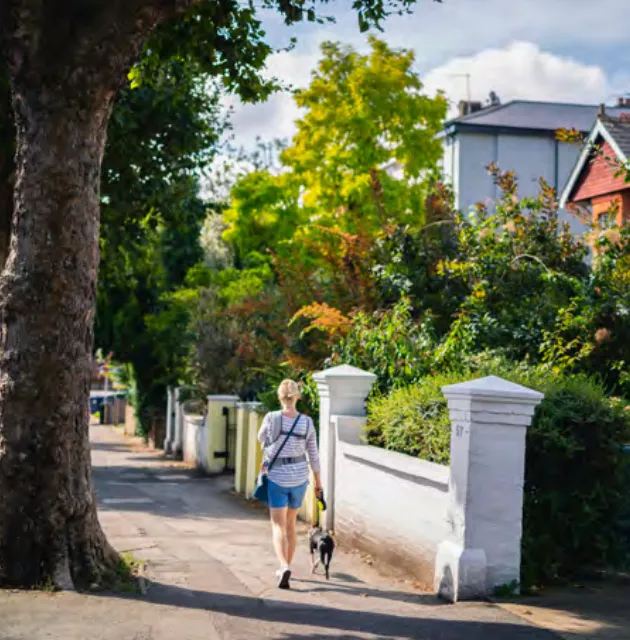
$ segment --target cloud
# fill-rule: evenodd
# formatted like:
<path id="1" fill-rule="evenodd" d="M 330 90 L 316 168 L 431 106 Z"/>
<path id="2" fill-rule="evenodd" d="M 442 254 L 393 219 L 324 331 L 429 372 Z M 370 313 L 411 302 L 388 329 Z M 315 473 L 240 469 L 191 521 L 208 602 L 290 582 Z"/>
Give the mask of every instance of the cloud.
<path id="1" fill-rule="evenodd" d="M 273 139 L 290 139 L 295 131 L 294 121 L 299 118 L 300 112 L 293 99 L 291 90 L 307 86 L 320 54 L 318 50 L 312 54 L 302 54 L 292 51 L 281 51 L 269 57 L 264 75 L 268 78 L 275 77 L 288 89 L 274 94 L 266 102 L 257 104 L 243 104 L 236 98 L 231 96 L 224 99 L 224 106 L 232 110 L 232 119 L 235 146 L 251 146 L 258 136 L 266 141 Z"/>
<path id="2" fill-rule="evenodd" d="M 469 75 L 472 100 L 485 100 L 491 91 L 495 91 L 503 100 L 520 99 L 598 104 L 609 100 L 612 88 L 604 69 L 595 65 L 587 65 L 573 59 L 543 51 L 537 45 L 530 42 L 515 42 L 502 49 L 488 49 L 468 57 L 457 57 L 423 75 L 426 92 L 431 94 L 443 89 L 451 101 L 453 109 L 458 101 L 466 98 L 467 90 L 465 74 Z"/>
<path id="3" fill-rule="evenodd" d="M 570 57 L 545 51 L 532 42 L 517 41 L 500 48 L 488 48 L 468 56 L 457 56 L 421 74 L 427 93 L 432 94 L 442 89 L 451 101 L 451 116 L 458 101 L 466 98 L 467 92 L 465 74 L 470 74 L 471 98 L 484 101 L 491 91 L 495 91 L 504 102 L 513 99 L 523 99 L 596 104 L 609 101 L 617 89 L 627 86 L 628 74 L 622 73 L 610 80 L 602 67 L 586 64 Z M 290 138 L 295 131 L 294 121 L 301 115 L 289 92 L 274 95 L 268 102 L 258 105 L 244 105 L 234 102 L 234 131 L 236 144 L 249 145 L 259 136 L 266 140 L 274 138 Z M 280 52 L 269 59 L 268 73 L 295 87 L 305 86 L 309 81 L 311 72 L 317 62 L 318 52 L 312 54 L 289 52 Z"/>
<path id="4" fill-rule="evenodd" d="M 295 132 L 295 121 L 299 116 L 299 110 L 295 104 L 291 94 L 284 92 L 275 95 L 264 103 L 258 104 L 242 104 L 236 101 L 233 107 L 232 125 L 233 133 L 233 145 L 239 147 L 252 147 L 258 137 L 267 142 L 276 139 L 290 139 Z"/>
<path id="5" fill-rule="evenodd" d="M 472 97 L 485 98 L 490 90 L 496 90 L 504 101 L 513 98 L 572 101 L 594 103 L 609 99 L 617 89 L 626 90 L 629 84 L 630 50 L 627 35 L 627 25 L 630 21 L 630 2 L 623 0 L 533 0 L 512 3 L 507 0 L 443 0 L 442 4 L 428 0 L 416 0 L 411 16 L 390 16 L 384 23 L 384 32 L 376 34 L 392 46 L 413 49 L 416 55 L 417 69 L 431 90 L 441 86 L 455 102 L 467 95 L 464 78 L 452 78 L 451 73 L 471 73 Z M 286 47 L 290 37 L 297 36 L 297 46 L 290 52 L 282 51 L 270 57 L 267 72 L 296 87 L 305 86 L 317 62 L 321 43 L 326 40 L 340 41 L 362 51 L 368 50 L 367 35 L 359 33 L 356 11 L 352 9 L 350 0 L 337 0 L 320 7 L 321 14 L 335 16 L 336 24 L 303 23 L 286 27 L 276 11 L 262 11 L 260 15 L 270 44 L 278 48 Z M 290 137 L 294 131 L 293 123 L 299 113 L 289 94 L 277 94 L 264 105 L 250 106 L 234 102 L 234 131 L 236 144 L 247 144 L 259 135 L 265 139 Z"/>
<path id="6" fill-rule="evenodd" d="M 591 0 L 524 0 L 520 2 L 505 0 L 444 0 L 440 4 L 429 0 L 417 0 L 412 6 L 412 15 L 389 17 L 383 24 L 384 32 L 377 34 L 392 45 L 415 49 L 420 67 L 424 70 L 440 65 L 455 56 L 472 55 L 487 48 L 504 47 L 514 41 L 535 42 L 544 49 L 564 54 L 588 51 L 588 57 L 597 57 L 597 62 L 622 66 L 630 60 L 630 48 L 628 44 L 627 25 L 630 20 L 630 3 L 626 0 L 600 0 L 596 3 Z M 283 25 L 275 12 L 266 12 L 262 18 L 273 46 L 284 46 L 294 34 L 298 39 L 297 52 L 314 55 L 323 40 L 334 39 L 360 48 L 365 46 L 367 35 L 359 33 L 356 14 L 348 0 L 337 0 L 321 7 L 321 12 L 336 18 L 336 24 L 330 25 L 305 24 L 288 27 Z"/>

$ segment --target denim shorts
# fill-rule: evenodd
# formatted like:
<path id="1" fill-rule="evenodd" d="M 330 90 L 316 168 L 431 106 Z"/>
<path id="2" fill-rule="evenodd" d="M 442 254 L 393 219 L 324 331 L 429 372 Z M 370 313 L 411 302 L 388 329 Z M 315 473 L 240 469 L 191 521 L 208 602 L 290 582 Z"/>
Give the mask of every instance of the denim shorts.
<path id="1" fill-rule="evenodd" d="M 301 485 L 294 487 L 283 487 L 268 479 L 268 504 L 270 509 L 282 508 L 287 507 L 293 510 L 297 510 L 301 508 L 309 482 L 308 481 Z"/>

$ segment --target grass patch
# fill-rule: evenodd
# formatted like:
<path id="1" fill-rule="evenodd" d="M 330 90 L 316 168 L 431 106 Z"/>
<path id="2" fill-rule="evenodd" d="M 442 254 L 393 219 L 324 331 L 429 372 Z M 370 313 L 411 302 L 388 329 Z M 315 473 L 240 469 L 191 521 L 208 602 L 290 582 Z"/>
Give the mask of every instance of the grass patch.
<path id="1" fill-rule="evenodd" d="M 494 588 L 494 596 L 501 599 L 512 598 L 518 594 L 520 586 L 518 580 L 514 580 L 508 583 L 505 583 Z"/>
<path id="2" fill-rule="evenodd" d="M 112 570 L 108 581 L 108 589 L 116 593 L 135 595 L 145 595 L 144 580 L 142 574 L 145 562 L 136 558 L 131 553 L 121 553 L 117 564 Z"/>
<path id="3" fill-rule="evenodd" d="M 46 579 L 35 586 L 33 590 L 42 592 L 47 593 L 53 593 L 57 591 L 57 587 L 56 587 L 55 583 L 51 577 L 47 577 Z"/>

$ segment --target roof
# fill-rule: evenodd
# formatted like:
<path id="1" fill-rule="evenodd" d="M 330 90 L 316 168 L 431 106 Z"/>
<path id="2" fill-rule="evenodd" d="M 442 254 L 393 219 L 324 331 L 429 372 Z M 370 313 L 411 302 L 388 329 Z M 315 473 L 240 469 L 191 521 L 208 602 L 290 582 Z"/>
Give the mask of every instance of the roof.
<path id="1" fill-rule="evenodd" d="M 577 104 L 554 102 L 543 102 L 520 100 L 515 100 L 504 104 L 488 107 L 476 112 L 447 121 L 445 125 L 445 133 L 454 133 L 459 130 L 469 131 L 493 129 L 516 130 L 532 132 L 554 132 L 561 128 L 574 129 L 584 133 L 590 131 L 593 123 L 596 118 L 600 107 L 596 105 Z M 630 108 L 609 107 L 608 112 L 614 115 L 630 112 Z"/>
<path id="2" fill-rule="evenodd" d="M 590 162 L 598 144 L 602 140 L 610 145 L 617 159 L 622 163 L 627 163 L 630 156 L 630 120 L 611 116 L 607 114 L 598 117 L 590 132 L 581 154 L 578 158 L 560 198 L 560 207 L 565 208 L 570 200 L 586 165 Z"/>
<path id="3" fill-rule="evenodd" d="M 630 119 L 626 118 L 620 118 L 612 117 L 607 114 L 597 119 L 610 134 L 618 147 L 615 151 L 618 155 L 619 159 L 626 163 L 630 156 Z M 613 149 L 616 147 L 611 143 Z"/>

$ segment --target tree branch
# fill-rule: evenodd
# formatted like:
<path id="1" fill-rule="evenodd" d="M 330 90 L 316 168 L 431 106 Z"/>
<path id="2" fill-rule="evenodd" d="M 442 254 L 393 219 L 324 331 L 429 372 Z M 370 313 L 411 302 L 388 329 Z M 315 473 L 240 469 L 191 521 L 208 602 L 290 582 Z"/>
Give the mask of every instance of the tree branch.
<path id="1" fill-rule="evenodd" d="M 117 89 L 125 79 L 127 71 L 140 54 L 143 45 L 150 33 L 162 22 L 187 12 L 200 0 L 45 0 L 0 0 L 0 11 L 5 12 L 2 24 L 7 44 L 9 65 L 13 78 L 22 78 L 24 85 L 49 90 L 62 86 L 76 89 L 76 94 L 90 96 L 90 87 Z"/>

